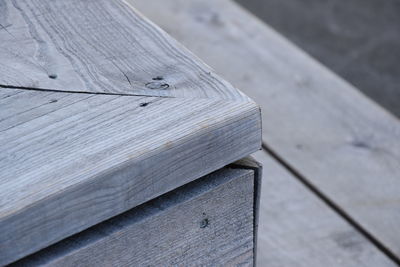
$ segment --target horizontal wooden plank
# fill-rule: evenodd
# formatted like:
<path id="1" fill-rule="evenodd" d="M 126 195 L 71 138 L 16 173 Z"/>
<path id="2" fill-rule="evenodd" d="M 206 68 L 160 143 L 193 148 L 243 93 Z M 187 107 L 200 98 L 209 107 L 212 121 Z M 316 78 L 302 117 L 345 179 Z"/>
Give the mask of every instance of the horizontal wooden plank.
<path id="1" fill-rule="evenodd" d="M 260 148 L 260 121 L 258 108 L 254 103 L 221 100 L 82 94 L 59 92 L 43 92 L 1 88 L 0 100 L 9 99 L 0 110 L 0 234 L 0 265 L 13 261 L 111 217 L 224 166 Z"/>
<path id="2" fill-rule="evenodd" d="M 224 168 L 133 209 L 45 249 L 11 265 L 12 266 L 162 266 L 186 266 L 193 265 L 200 266 L 252 265 L 253 261 L 254 231 L 253 218 L 254 174 L 253 170 Z"/>
<path id="3" fill-rule="evenodd" d="M 257 259 L 258 266 L 278 267 L 282 266 L 289 267 L 306 267 L 323 266 L 330 267 L 345 266 L 349 267 L 368 266 L 397 266 L 355 229 L 331 209 L 265 152 L 261 151 L 253 155 L 263 165 L 264 173 L 261 190 L 261 202 L 259 214 L 258 248 Z"/>
<path id="4" fill-rule="evenodd" d="M 158 96 L 167 96 L 193 98 L 216 98 L 236 100 L 244 100 L 249 99 L 225 81 L 219 78 L 209 67 L 199 60 L 159 28 L 133 10 L 131 6 L 122 0 L 89 0 L 85 1 L 75 0 L 25 0 L 19 1 L 3 0 L 0 12 L 0 39 L 0 85 L 68 91 L 77 91 Z"/>
<path id="5" fill-rule="evenodd" d="M 400 124 L 398 120 L 360 93 L 354 88 L 290 43 L 273 30 L 229 0 L 154 0 L 151 4 L 143 0 L 129 0 L 143 13 L 166 30 L 233 83 L 258 102 L 262 109 L 263 117 L 263 135 L 265 143 L 282 158 L 337 204 L 389 250 L 400 259 L 400 199 Z"/>

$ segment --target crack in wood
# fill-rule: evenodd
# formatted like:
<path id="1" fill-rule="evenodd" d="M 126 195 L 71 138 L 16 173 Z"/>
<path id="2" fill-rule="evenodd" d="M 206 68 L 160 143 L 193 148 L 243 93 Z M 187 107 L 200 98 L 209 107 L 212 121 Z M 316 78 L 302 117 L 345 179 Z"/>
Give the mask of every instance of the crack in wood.
<path id="1" fill-rule="evenodd" d="M 151 97 L 170 98 L 174 98 L 176 97 L 168 96 L 151 95 L 137 94 L 130 94 L 126 93 L 120 94 L 122 93 L 102 92 L 97 92 L 77 91 L 62 90 L 48 89 L 43 88 L 27 87 L 0 84 L 0 88 L 9 89 L 27 90 L 34 91 L 52 92 L 67 93 L 87 94 L 102 95 L 107 95 L 128 96 L 134 96 Z"/>

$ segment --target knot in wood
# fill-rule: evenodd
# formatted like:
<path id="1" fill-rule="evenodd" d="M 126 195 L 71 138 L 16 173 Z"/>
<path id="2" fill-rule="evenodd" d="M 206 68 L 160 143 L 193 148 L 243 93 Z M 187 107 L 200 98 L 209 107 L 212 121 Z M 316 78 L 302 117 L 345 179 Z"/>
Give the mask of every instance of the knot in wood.
<path id="1" fill-rule="evenodd" d="M 155 82 L 150 82 L 145 85 L 148 89 L 157 89 L 164 90 L 168 88 L 169 88 L 169 84 L 163 82 L 159 82 L 153 81 Z"/>

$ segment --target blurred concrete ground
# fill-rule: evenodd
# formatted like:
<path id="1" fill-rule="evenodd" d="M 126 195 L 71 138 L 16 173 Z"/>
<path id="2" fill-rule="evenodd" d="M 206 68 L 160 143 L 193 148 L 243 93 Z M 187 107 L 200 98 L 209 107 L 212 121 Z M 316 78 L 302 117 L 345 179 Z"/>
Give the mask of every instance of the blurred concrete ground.
<path id="1" fill-rule="evenodd" d="M 400 0 L 283 0 L 236 0 L 243 6 L 251 11 L 267 23 L 335 72 L 354 85 L 371 98 L 400 118 Z"/>

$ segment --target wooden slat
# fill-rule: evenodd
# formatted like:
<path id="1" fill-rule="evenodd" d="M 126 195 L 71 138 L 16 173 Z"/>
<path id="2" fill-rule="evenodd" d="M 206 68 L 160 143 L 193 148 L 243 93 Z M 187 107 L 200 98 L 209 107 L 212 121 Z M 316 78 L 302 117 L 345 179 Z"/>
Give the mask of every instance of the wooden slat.
<path id="1" fill-rule="evenodd" d="M 355 229 L 319 199 L 264 151 L 260 151 L 253 155 L 262 164 L 265 173 L 262 181 L 261 198 L 259 217 L 258 246 L 257 260 L 258 266 L 278 267 L 282 266 L 289 267 L 303 267 L 324 266 L 328 267 L 345 266 L 349 267 L 368 266 L 397 266 Z"/>
<path id="2" fill-rule="evenodd" d="M 208 67 L 152 23 L 135 12 L 128 4 L 121 0 L 51 0 L 23 0 L 19 1 L 3 0 L 0 9 L 0 60 L 0 85 L 7 86 L 30 87 L 66 91 L 77 91 L 159 96 L 189 97 L 196 98 L 247 99 L 247 97 L 220 78 Z"/>
<path id="3" fill-rule="evenodd" d="M 246 93 L 258 102 L 262 109 L 264 126 L 263 135 L 266 144 L 338 205 L 384 245 L 389 250 L 400 258 L 400 125 L 399 121 L 331 72 L 231 1 L 225 0 L 155 0 L 150 4 L 144 0 L 128 0 L 136 5 L 138 9 L 176 38 Z"/>
<path id="4" fill-rule="evenodd" d="M 229 266 L 234 265 L 251 266 L 253 262 L 254 228 L 253 219 L 254 174 L 253 170 L 224 168 L 212 174 L 195 181 L 100 224 L 30 256 L 11 266 L 186 266 Z"/>
<path id="5" fill-rule="evenodd" d="M 3 105 L 0 114 L 0 233 L 0 264 L 8 263 L 133 207 L 234 161 L 258 149 L 260 145 L 260 125 L 258 108 L 251 102 L 240 102 L 220 100 L 128 96 L 83 94 L 73 94 L 62 92 L 43 92 L 24 90 L 15 95 L 15 90 L 2 88 L 0 92 L 1 97 L 13 100 Z"/>

